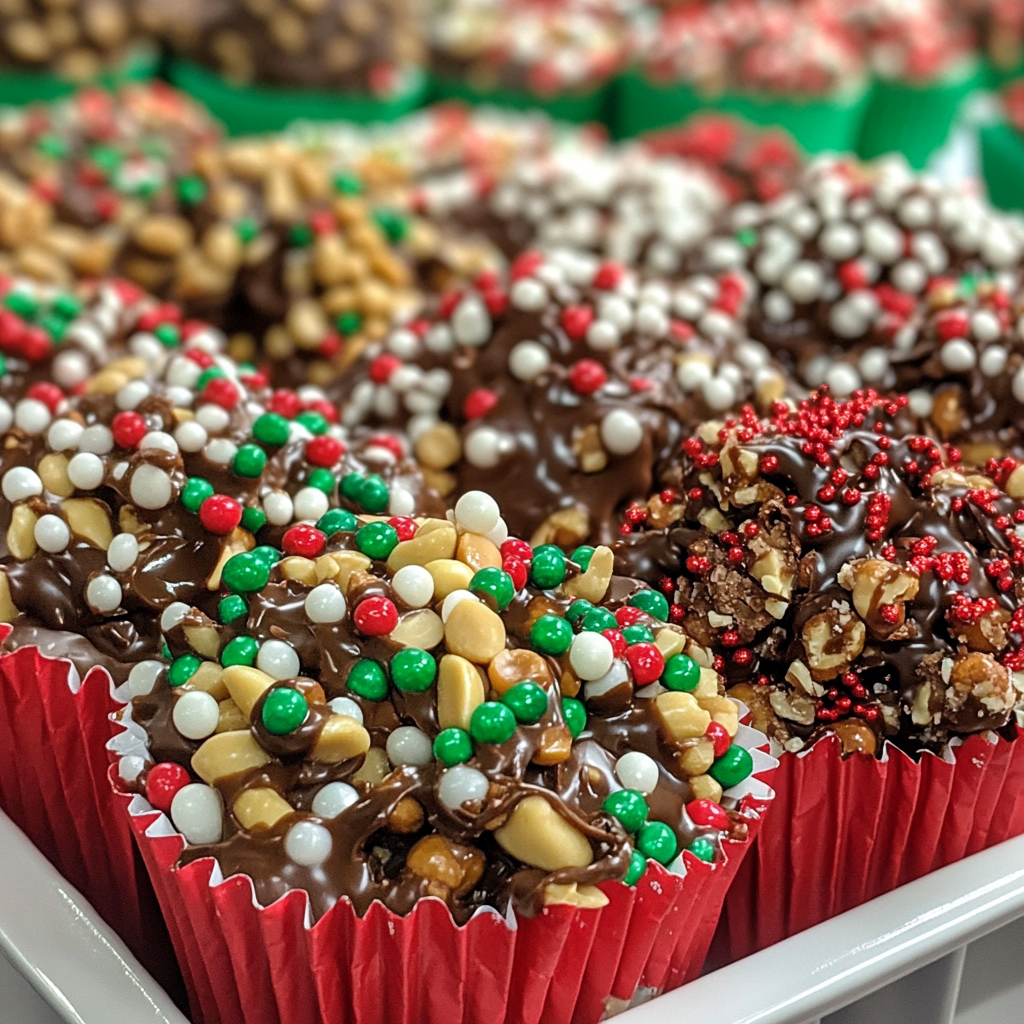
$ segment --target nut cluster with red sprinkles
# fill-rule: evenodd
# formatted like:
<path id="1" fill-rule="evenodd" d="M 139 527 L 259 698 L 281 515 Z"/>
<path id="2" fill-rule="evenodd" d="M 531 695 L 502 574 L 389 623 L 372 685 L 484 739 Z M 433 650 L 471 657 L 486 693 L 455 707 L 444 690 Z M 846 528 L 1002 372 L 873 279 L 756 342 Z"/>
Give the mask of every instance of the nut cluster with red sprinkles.
<path id="1" fill-rule="evenodd" d="M 881 753 L 886 738 L 909 750 L 938 749 L 953 736 L 1007 726 L 1024 685 L 1020 598 L 1024 558 L 1024 470 L 1014 458 L 993 459 L 983 472 L 964 467 L 957 449 L 916 432 L 906 397 L 886 398 L 865 390 L 840 403 L 823 389 L 793 409 L 782 402 L 767 420 L 747 409 L 738 417 L 707 423 L 682 446 L 671 486 L 628 517 L 616 549 L 617 571 L 661 584 L 672 601 L 673 618 L 717 654 L 717 664 L 762 725 L 791 751 L 832 730 L 841 735 L 845 750 Z"/>

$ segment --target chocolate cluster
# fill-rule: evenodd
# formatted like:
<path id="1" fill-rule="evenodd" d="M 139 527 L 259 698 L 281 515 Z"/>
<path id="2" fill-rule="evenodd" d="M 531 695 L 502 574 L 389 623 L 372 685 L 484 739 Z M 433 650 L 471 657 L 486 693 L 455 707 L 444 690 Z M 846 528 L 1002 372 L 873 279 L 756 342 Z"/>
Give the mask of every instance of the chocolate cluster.
<path id="1" fill-rule="evenodd" d="M 224 336 L 126 285 L 104 284 L 83 297 L 12 281 L 0 299 L 0 342 L 5 370 L 0 382 L 0 420 L 7 438 L 0 463 L 0 486 L 5 499 L 0 511 L 0 593 L 3 621 L 14 623 L 11 644 L 34 644 L 84 665 L 102 664 L 120 681 L 135 662 L 160 652 L 159 621 L 177 606 L 214 609 L 224 563 L 234 554 L 274 542 L 296 517 L 319 519 L 335 508 L 366 508 L 403 514 L 417 506 L 437 510 L 439 505 L 393 435 L 343 436 L 334 410 L 317 389 L 271 391 L 263 376 L 226 358 Z"/>
<path id="2" fill-rule="evenodd" d="M 665 597 L 635 581 L 613 579 L 610 548 L 580 548 L 569 558 L 553 546 L 534 547 L 510 537 L 495 501 L 480 491 L 463 495 L 447 518 L 335 513 L 288 527 L 276 548 L 237 553 L 222 566 L 220 606 L 214 616 L 184 605 L 163 620 L 166 654 L 133 669 L 131 718 L 147 737 L 145 750 L 122 757 L 120 776 L 168 816 L 186 841 L 181 862 L 214 856 L 224 876 L 245 872 L 264 906 L 295 887 L 308 891 L 314 919 L 345 898 L 363 915 L 374 899 L 403 914 L 428 895 L 443 900 L 460 923 L 484 906 L 530 914 L 552 903 L 598 908 L 609 901 L 599 883 L 638 880 L 650 859 L 679 872 L 690 858 L 719 863 L 727 840 L 744 840 L 748 826 L 735 801 L 756 765 L 737 702 L 726 696 L 705 652 L 668 619 Z"/>
<path id="3" fill-rule="evenodd" d="M 585 255 L 544 256 L 529 252 L 514 261 L 508 278 L 485 274 L 471 288 L 443 295 L 433 316 L 396 329 L 340 381 L 345 425 L 393 426 L 406 431 L 429 478 L 444 495 L 479 489 L 494 493 L 503 502 L 512 531 L 537 543 L 558 543 L 568 549 L 590 537 L 610 537 L 615 510 L 653 490 L 664 463 L 675 454 L 687 428 L 749 400 L 767 408 L 785 392 L 786 381 L 770 363 L 766 349 L 746 338 L 742 322 L 746 299 L 743 280 L 732 275 L 694 277 L 673 288 L 658 282 L 643 283 L 616 263 Z"/>
<path id="4" fill-rule="evenodd" d="M 189 0 L 184 4 L 155 0 L 142 0 L 145 20 L 156 32 L 167 37 L 175 51 L 216 72 L 235 85 L 265 84 L 300 89 L 343 92 L 385 100 L 406 93 L 419 76 L 425 59 L 421 10 L 409 0 L 329 0 L 315 4 L 298 0 L 278 5 L 244 3 L 240 0 Z"/>
<path id="5" fill-rule="evenodd" d="M 768 420 L 752 414 L 705 424 L 684 446 L 671 487 L 632 512 L 616 552 L 617 572 L 660 582 L 672 596 L 673 619 L 716 655 L 718 665 L 761 724 L 791 751 L 832 730 L 841 736 L 846 750 L 882 753 L 884 739 L 892 740 L 912 753 L 924 748 L 939 750 L 955 736 L 1001 728 L 1010 723 L 1024 683 L 1022 549 L 1024 471 L 1015 460 L 992 461 L 984 474 L 963 467 L 955 450 L 914 431 L 907 400 L 862 392 L 842 403 L 819 391 L 794 410 L 782 404 Z"/>
<path id="6" fill-rule="evenodd" d="M 754 287 L 748 330 L 802 386 L 828 385 L 833 396 L 843 399 L 863 387 L 908 393 L 930 431 L 967 449 L 978 443 L 983 463 L 992 445 L 1019 451 L 1020 400 L 1024 397 L 1019 312 L 1024 233 L 1018 220 L 999 214 L 973 193 L 913 174 L 897 157 L 862 166 L 846 160 L 822 159 L 809 166 L 800 185 L 769 203 L 734 206 L 723 229 L 704 245 L 699 263 L 711 270 L 749 275 Z"/>

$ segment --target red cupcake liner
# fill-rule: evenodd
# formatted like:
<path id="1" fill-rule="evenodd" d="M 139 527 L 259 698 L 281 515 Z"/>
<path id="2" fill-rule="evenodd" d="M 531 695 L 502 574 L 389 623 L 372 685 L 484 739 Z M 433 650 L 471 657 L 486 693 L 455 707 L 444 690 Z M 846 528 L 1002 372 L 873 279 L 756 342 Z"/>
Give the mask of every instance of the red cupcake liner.
<path id="1" fill-rule="evenodd" d="M 608 1014 L 685 983 L 700 974 L 728 888 L 774 796 L 768 784 L 776 762 L 756 746 L 765 738 L 744 726 L 738 740 L 754 750 L 756 782 L 738 805 L 750 824 L 747 842 L 728 842 L 724 861 L 710 866 L 685 852 L 683 875 L 652 865 L 634 889 L 613 881 L 601 886 L 611 902 L 599 911 L 556 905 L 529 920 L 484 909 L 463 926 L 456 925 L 444 903 L 429 897 L 403 918 L 376 902 L 362 919 L 344 899 L 311 925 L 307 894 L 294 890 L 266 908 L 258 905 L 251 879 L 240 874 L 224 880 L 212 857 L 176 868 L 185 843 L 166 818 L 143 799 L 124 792 L 113 764 L 108 777 L 139 845 L 178 952 L 197 1024 L 571 1024 L 592 1024 Z"/>
<path id="2" fill-rule="evenodd" d="M 773 784 L 777 794 L 772 813 L 740 867 L 727 896 L 710 960 L 717 966 L 738 960 L 929 873 L 1024 832 L 1024 744 L 1019 726 L 1012 741 L 990 734 L 973 735 L 941 757 L 925 752 L 917 762 L 889 743 L 882 759 L 861 755 L 840 758 L 841 743 L 837 736 L 827 736 L 802 753 L 783 753 Z"/>
<path id="3" fill-rule="evenodd" d="M 124 706 L 114 695 L 114 683 L 104 668 L 93 667 L 82 680 L 70 661 L 48 657 L 32 646 L 0 654 L 0 807 L 57 869 L 85 897 L 159 982 L 175 995 L 181 987 L 169 941 L 149 879 L 122 812 L 107 783 L 109 716 Z M 10 634 L 10 626 L 0 626 L 0 642 Z"/>

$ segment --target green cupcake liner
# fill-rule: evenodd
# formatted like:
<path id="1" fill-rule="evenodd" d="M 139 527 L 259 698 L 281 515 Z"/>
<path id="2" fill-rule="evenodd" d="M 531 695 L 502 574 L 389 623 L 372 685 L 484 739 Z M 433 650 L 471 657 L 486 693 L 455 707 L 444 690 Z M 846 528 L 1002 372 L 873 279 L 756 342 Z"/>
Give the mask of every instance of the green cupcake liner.
<path id="1" fill-rule="evenodd" d="M 639 69 L 631 69 L 619 78 L 615 104 L 615 126 L 618 137 L 628 137 L 652 130 L 677 125 L 696 113 L 709 110 L 735 116 L 757 125 L 781 127 L 789 132 L 806 152 L 845 151 L 852 148 L 858 136 L 868 97 L 868 87 L 856 88 L 821 99 L 774 98 L 742 93 L 705 94 L 686 84 L 663 84 L 652 82 Z"/>
<path id="2" fill-rule="evenodd" d="M 475 88 L 463 80 L 435 74 L 432 78 L 431 99 L 445 101 L 456 100 L 475 105 L 488 105 L 519 110 L 542 110 L 554 119 L 576 123 L 584 123 L 607 120 L 609 88 L 606 84 L 584 92 L 562 94 L 551 96 L 540 96 L 527 90 L 504 88 L 482 89 Z"/>
<path id="3" fill-rule="evenodd" d="M 31 103 L 52 101 L 72 94 L 81 87 L 83 83 L 69 80 L 48 72 L 10 69 L 0 69 L 0 105 L 23 106 Z M 159 68 L 160 59 L 157 51 L 147 47 L 142 47 L 133 51 L 119 68 L 103 73 L 92 83 L 111 88 L 133 81 L 143 81 L 155 76 Z"/>
<path id="4" fill-rule="evenodd" d="M 981 127 L 979 134 L 982 171 L 991 201 L 998 208 L 1011 210 L 1024 210 L 1024 135 L 1006 121 Z"/>
<path id="5" fill-rule="evenodd" d="M 258 85 L 238 86 L 229 83 L 213 71 L 189 61 L 174 57 L 170 62 L 167 75 L 175 85 L 205 105 L 225 126 L 231 135 L 280 131 L 296 120 L 321 121 L 348 121 L 362 124 L 394 120 L 419 107 L 425 98 L 427 77 L 418 73 L 405 93 L 390 99 L 379 99 L 370 95 Z"/>
<path id="6" fill-rule="evenodd" d="M 971 59 L 939 81 L 923 85 L 913 83 L 877 80 L 872 90 L 857 149 L 858 155 L 865 159 L 870 159 L 892 152 L 901 152 L 915 169 L 923 169 L 930 158 L 948 139 L 962 103 L 969 94 L 984 83 L 984 70 L 980 62 Z"/>

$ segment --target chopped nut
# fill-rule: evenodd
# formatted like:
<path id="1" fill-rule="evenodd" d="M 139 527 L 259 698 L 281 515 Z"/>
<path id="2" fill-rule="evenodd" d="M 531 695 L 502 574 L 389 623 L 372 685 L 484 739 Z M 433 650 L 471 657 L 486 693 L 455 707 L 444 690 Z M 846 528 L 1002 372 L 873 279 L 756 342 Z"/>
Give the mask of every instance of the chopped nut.
<path id="1" fill-rule="evenodd" d="M 866 638 L 865 624 L 850 611 L 843 612 L 835 608 L 830 608 L 808 619 L 802 630 L 802 639 L 812 677 L 818 682 L 832 679 L 846 671 L 863 650 Z"/>
<path id="2" fill-rule="evenodd" d="M 565 548 L 571 548 L 583 542 L 590 533 L 589 517 L 585 510 L 576 507 L 559 510 L 549 515 L 533 533 L 530 542 L 533 547 L 550 544 Z"/>
<path id="3" fill-rule="evenodd" d="M 711 720 L 711 715 L 700 706 L 697 700 L 692 694 L 678 691 L 668 691 L 657 696 L 654 700 L 660 721 L 670 743 L 681 744 L 688 740 L 703 737 Z"/>
<path id="4" fill-rule="evenodd" d="M 614 568 L 614 555 L 609 547 L 602 545 L 595 549 L 585 572 L 565 582 L 562 590 L 569 595 L 596 604 L 603 600 L 610 584 Z"/>
<path id="5" fill-rule="evenodd" d="M 874 636 L 885 639 L 896 631 L 905 622 L 905 602 L 912 601 L 917 595 L 920 581 L 916 575 L 882 559 L 868 559 L 850 565 L 849 571 L 841 574 L 839 583 L 851 590 L 854 607 Z"/>
<path id="6" fill-rule="evenodd" d="M 425 818 L 424 810 L 421 804 L 413 798 L 407 797 L 399 801 L 387 818 L 388 827 L 398 833 L 412 833 L 418 831 L 423 825 Z"/>

